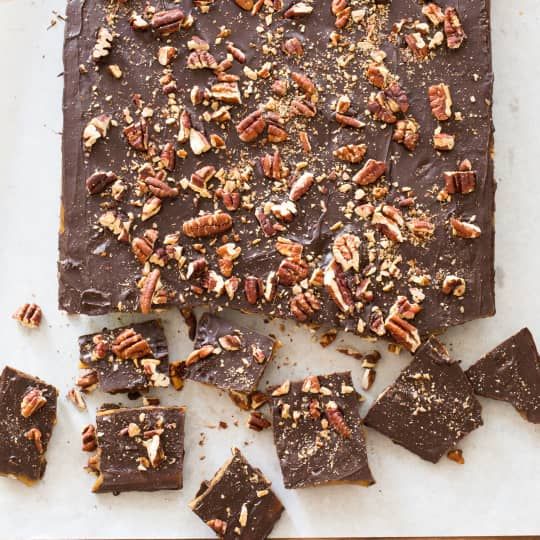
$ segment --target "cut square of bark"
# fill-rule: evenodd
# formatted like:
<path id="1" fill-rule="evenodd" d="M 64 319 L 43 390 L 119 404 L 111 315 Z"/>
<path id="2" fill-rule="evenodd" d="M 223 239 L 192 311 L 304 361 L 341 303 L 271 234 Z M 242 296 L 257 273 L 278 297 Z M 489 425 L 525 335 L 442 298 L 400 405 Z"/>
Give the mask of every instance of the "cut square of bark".
<path id="1" fill-rule="evenodd" d="M 191 509 L 210 527 L 223 539 L 262 539 L 267 537 L 280 517 L 283 510 L 282 504 L 270 488 L 271 484 L 259 469 L 252 467 L 238 449 L 234 448 L 232 457 L 221 467 L 210 481 L 203 482 L 194 500 L 190 502 Z"/>
<path id="2" fill-rule="evenodd" d="M 184 432 L 184 419 L 185 409 L 181 407 L 148 406 L 139 408 L 124 408 L 101 410 L 96 414 L 97 448 L 97 457 L 94 461 L 98 477 L 92 489 L 95 492 L 151 491 L 181 489 L 183 482 Z"/>
<path id="3" fill-rule="evenodd" d="M 513 405 L 518 412 L 528 421 L 534 423 L 540 423 L 540 357 L 531 332 L 526 327 L 503 342 L 467 370 L 466 374 L 476 394 L 493 399 L 505 401 Z"/>
<path id="4" fill-rule="evenodd" d="M 432 338 L 419 349 L 410 365 L 404 369 L 394 383 L 387 387 L 379 396 L 369 411 L 364 421 L 366 425 L 380 432 L 425 460 L 435 463 L 458 443 L 465 436 L 482 425 L 481 406 L 474 395 L 473 390 L 458 362 L 450 357 L 442 344 L 436 338 Z"/>
<path id="5" fill-rule="evenodd" d="M 165 335 L 160 322 L 155 320 L 129 325 L 110 330 L 105 328 L 100 332 L 79 337 L 80 361 L 81 367 L 91 371 L 85 372 L 78 382 L 82 389 L 88 391 L 92 390 L 96 383 L 102 391 L 113 394 L 130 392 L 145 391 L 153 387 L 167 387 L 169 383 L 168 371 L 169 367 L 168 347 Z"/>
<path id="6" fill-rule="evenodd" d="M 353 386 L 350 372 L 318 376 L 311 376 L 302 381 L 292 382 L 287 381 L 272 393 L 274 439 L 286 489 L 328 483 L 355 483 L 368 486 L 374 483 L 368 463 L 362 422 L 359 413 L 358 395 Z"/>
<path id="7" fill-rule="evenodd" d="M 0 377 L 0 474 L 17 479 L 28 485 L 32 484 L 43 477 L 46 466 L 45 456 L 56 420 L 58 391 L 55 387 L 46 383 L 38 378 L 6 366 Z"/>

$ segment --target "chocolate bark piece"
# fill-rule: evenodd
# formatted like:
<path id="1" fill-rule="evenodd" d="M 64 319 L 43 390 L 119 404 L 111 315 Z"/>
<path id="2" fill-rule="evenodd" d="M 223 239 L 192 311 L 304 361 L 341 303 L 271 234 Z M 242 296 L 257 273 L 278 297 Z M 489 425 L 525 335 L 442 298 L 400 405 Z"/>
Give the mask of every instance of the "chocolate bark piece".
<path id="1" fill-rule="evenodd" d="M 540 358 L 532 334 L 528 328 L 523 328 L 516 334 L 507 339 L 478 361 L 465 372 L 476 394 L 490 398 L 505 401 L 513 405 L 527 421 L 534 423 L 540 423 Z"/>
<path id="2" fill-rule="evenodd" d="M 424 16 L 417 0 L 367 3 L 364 17 L 317 0 L 299 18 L 286 6 L 269 18 L 243 10 L 233 2 L 213 2 L 208 14 L 193 10 L 194 25 L 177 17 L 168 45 L 150 25 L 143 0 L 112 7 L 114 16 L 97 3 L 70 0 L 64 52 L 63 219 L 60 236 L 60 306 L 72 313 L 149 310 L 165 304 L 187 305 L 214 304 L 315 323 L 331 323 L 373 337 L 397 340 L 414 350 L 419 344 L 411 324 L 423 335 L 494 313 L 494 186 L 492 152 L 492 74 L 488 0 L 460 0 L 457 16 L 463 28 L 439 25 Z M 412 320 L 389 314 L 398 296 L 422 298 L 422 311 Z M 444 111 L 444 133 L 455 136 L 455 149 L 442 153 L 433 148 L 433 135 L 440 124 L 431 109 Z M 113 26 L 114 40 L 99 64 L 91 60 L 98 28 Z M 97 193 L 89 194 L 84 181 L 97 172 L 123 176 Z M 446 278 L 464 279 L 466 287 L 463 297 L 441 291 Z M 233 33 L 216 41 L 216 20 L 222 21 Z M 446 91 L 430 97 L 428 88 L 445 85 L 453 103 L 444 102 Z M 365 240 L 355 254 L 356 241 L 340 242 L 344 232 Z M 106 72 L 108 62 L 122 69 L 121 81 Z M 344 56 L 344 42 L 364 44 Z M 170 142 L 183 160 L 170 161 Z M 374 174 L 373 164 L 385 167 L 385 175 Z M 173 55 L 188 46 L 193 50 L 187 55 Z M 299 293 L 295 280 L 309 287 Z M 250 100 L 241 94 L 249 84 Z M 461 170 L 468 159 L 473 170 Z M 396 123 L 380 123 L 389 115 Z M 314 272 L 321 279 L 304 280 Z M 167 118 L 158 117 L 156 111 L 166 111 Z M 89 138 L 80 140 L 87 126 Z M 295 166 L 307 161 L 307 170 Z M 264 42 L 271 34 L 272 47 Z"/>
<path id="3" fill-rule="evenodd" d="M 365 441 L 359 410 L 358 395 L 354 389 L 350 372 L 344 372 L 318 376 L 311 376 L 302 381 L 291 382 L 287 381 L 272 392 L 273 421 L 274 439 L 286 489 L 329 483 L 356 483 L 367 487 L 375 482 L 368 465 Z"/>
<path id="4" fill-rule="evenodd" d="M 152 387 L 165 387 L 169 385 L 169 362 L 167 341 L 161 324 L 157 319 L 145 322 L 134 324 L 110 330 L 105 328 L 100 332 L 79 337 L 80 363 L 82 368 L 94 370 L 97 374 L 98 384 L 102 391 L 113 394 L 118 393 L 145 391 Z"/>
<path id="5" fill-rule="evenodd" d="M 93 492 L 151 491 L 181 489 L 183 482 L 184 434 L 185 408 L 181 407 L 148 406 L 137 408 L 118 408 L 98 411 L 96 416 L 97 446 L 97 468 L 98 476 L 92 488 Z"/>
<path id="6" fill-rule="evenodd" d="M 473 394 L 473 390 L 458 362 L 450 357 L 444 346 L 436 339 L 432 337 L 417 352 L 411 364 L 404 369 L 395 381 L 382 392 L 372 406 L 364 420 L 366 425 L 389 437 L 396 443 L 403 446 L 423 459 L 435 463 L 469 433 L 483 424 L 481 414 L 481 406 Z"/>
<path id="7" fill-rule="evenodd" d="M 199 321 L 194 346 L 194 350 L 185 362 L 184 378 L 215 386 L 220 389 L 248 394 L 255 391 L 267 365 L 273 357 L 275 342 L 272 338 L 258 333 L 246 327 L 233 324 L 225 319 L 206 312 Z"/>
<path id="8" fill-rule="evenodd" d="M 271 484 L 259 469 L 252 467 L 237 448 L 233 448 L 231 457 L 217 472 L 211 480 L 203 482 L 194 500 L 189 503 L 191 509 L 220 537 L 226 539 L 262 539 L 268 536 L 279 519 L 284 508 L 279 500 L 270 488 Z"/>
<path id="9" fill-rule="evenodd" d="M 56 420 L 57 402 L 58 391 L 55 387 L 46 383 L 40 379 L 6 366 L 0 376 L 0 475 L 12 477 L 30 485 L 41 479 L 45 471 L 46 463 L 45 456 Z"/>

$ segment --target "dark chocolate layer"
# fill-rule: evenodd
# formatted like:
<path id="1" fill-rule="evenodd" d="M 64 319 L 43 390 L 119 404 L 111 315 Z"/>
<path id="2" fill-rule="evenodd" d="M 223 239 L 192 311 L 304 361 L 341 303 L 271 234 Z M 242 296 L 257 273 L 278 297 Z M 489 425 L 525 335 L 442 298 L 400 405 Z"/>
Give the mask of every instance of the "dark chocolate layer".
<path id="1" fill-rule="evenodd" d="M 466 374 L 476 394 L 510 403 L 518 410 L 527 421 L 534 423 L 540 423 L 540 358 L 532 335 L 528 328 L 524 328 L 503 342 L 467 370 Z"/>

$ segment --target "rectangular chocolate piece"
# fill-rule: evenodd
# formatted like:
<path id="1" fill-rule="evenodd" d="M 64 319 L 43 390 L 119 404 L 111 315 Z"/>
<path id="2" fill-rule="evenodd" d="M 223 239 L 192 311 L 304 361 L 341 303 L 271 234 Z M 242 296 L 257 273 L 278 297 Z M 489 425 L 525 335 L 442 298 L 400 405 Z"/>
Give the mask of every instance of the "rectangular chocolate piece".
<path id="1" fill-rule="evenodd" d="M 364 423 L 392 439 L 396 443 L 406 448 L 423 459 L 435 463 L 469 433 L 482 425 L 481 406 L 473 394 L 473 390 L 458 362 L 449 357 L 448 353 L 442 344 L 433 337 L 419 349 L 410 365 L 403 370 L 397 379 L 380 394 L 364 419 Z"/>
<path id="2" fill-rule="evenodd" d="M 249 394 L 256 389 L 267 365 L 273 356 L 275 342 L 272 338 L 265 336 L 245 327 L 232 324 L 225 319 L 206 312 L 199 320 L 194 345 L 194 350 L 185 362 L 184 374 L 185 378 L 215 386 L 221 389 Z"/>
<path id="3" fill-rule="evenodd" d="M 97 445 L 97 468 L 98 476 L 91 491 L 100 492 L 151 491 L 181 489 L 183 481 L 184 435 L 184 421 L 185 409 L 181 407 L 148 406 L 137 408 L 121 408 L 98 411 L 96 417 Z"/>
<path id="4" fill-rule="evenodd" d="M 280 517 L 283 510 L 282 504 L 270 488 L 271 484 L 259 469 L 253 468 L 237 448 L 232 448 L 233 455 L 217 472 L 209 482 L 203 482 L 194 500 L 190 502 L 191 509 L 220 537 L 226 539 L 263 539 L 267 537 Z"/>
<path id="5" fill-rule="evenodd" d="M 97 383 L 102 391 L 112 394 L 126 392 L 145 391 L 152 387 L 167 387 L 169 383 L 168 371 L 169 367 L 168 347 L 165 335 L 160 322 L 156 320 L 152 320 L 110 330 L 105 328 L 100 332 L 79 337 L 80 361 L 81 367 L 86 369 L 79 381 L 80 385 L 88 392 L 93 385 L 97 376 Z M 85 387 L 87 383 L 92 383 L 90 387 Z"/>
<path id="6" fill-rule="evenodd" d="M 56 422 L 57 400 L 58 392 L 56 388 L 37 378 L 10 367 L 6 366 L 0 376 L 0 475 L 8 476 L 19 480 L 28 485 L 32 484 L 43 477 L 46 466 L 45 454 Z"/>
<path id="7" fill-rule="evenodd" d="M 533 336 L 528 328 L 524 328 L 516 334 L 503 342 L 467 370 L 466 374 L 476 394 L 490 398 L 505 401 L 513 405 L 527 421 L 534 423 L 540 423 L 540 357 Z"/>
<path id="8" fill-rule="evenodd" d="M 277 9 L 259 1 L 254 14 L 233 2 L 164 2 L 154 9 L 141 0 L 110 4 L 69 0 L 64 55 L 65 66 L 62 221 L 60 236 L 60 307 L 71 313 L 146 312 L 164 305 L 190 306 L 214 304 L 307 322 L 340 325 L 359 334 L 395 340 L 413 352 L 430 332 L 494 314 L 494 186 L 492 158 L 492 82 L 489 0 L 462 0 L 439 7 L 414 0 L 366 1 L 357 9 L 321 0 L 285 3 Z"/>
<path id="9" fill-rule="evenodd" d="M 353 386 L 350 372 L 344 372 L 318 376 L 311 376 L 302 381 L 291 382 L 287 381 L 272 393 L 274 440 L 286 488 L 296 488 L 327 483 L 356 483 L 366 486 L 375 483 L 368 465 L 364 434 L 360 417 L 358 396 Z"/>

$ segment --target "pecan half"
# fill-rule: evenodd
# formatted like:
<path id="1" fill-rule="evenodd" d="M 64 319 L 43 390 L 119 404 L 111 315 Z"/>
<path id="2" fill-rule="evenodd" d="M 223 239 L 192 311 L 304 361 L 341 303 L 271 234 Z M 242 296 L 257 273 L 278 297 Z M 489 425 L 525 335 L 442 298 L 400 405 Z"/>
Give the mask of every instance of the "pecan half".
<path id="1" fill-rule="evenodd" d="M 142 313 L 147 314 L 151 312 L 154 296 L 158 289 L 160 278 L 161 273 L 159 269 L 153 269 L 144 279 L 141 290 L 139 303 L 140 307 Z"/>
<path id="2" fill-rule="evenodd" d="M 333 260 L 326 268 L 324 271 L 323 283 L 325 288 L 329 295 L 338 307 L 343 313 L 351 313 L 354 307 L 354 303 L 350 289 L 346 281 L 345 276 L 340 266 Z"/>
<path id="3" fill-rule="evenodd" d="M 363 159 L 367 151 L 367 145 L 363 144 L 348 144 L 337 149 L 333 151 L 333 155 L 339 159 L 347 162 L 355 164 L 360 163 Z"/>
<path id="4" fill-rule="evenodd" d="M 280 264 L 277 271 L 277 277 L 280 284 L 286 286 L 292 286 L 306 278 L 308 276 L 309 270 L 308 264 L 302 259 L 297 258 L 293 259 L 287 259 L 283 260 Z"/>
<path id="5" fill-rule="evenodd" d="M 337 431 L 342 437 L 346 438 L 350 438 L 352 434 L 351 429 L 347 425 L 343 415 L 338 406 L 334 401 L 329 401 L 325 407 L 325 413 L 329 423 L 335 431 Z"/>
<path id="6" fill-rule="evenodd" d="M 359 237 L 350 233 L 346 233 L 337 237 L 334 241 L 332 247 L 332 253 L 336 262 L 340 264 L 344 272 L 353 269 L 357 272 L 359 271 L 360 255 L 360 246 L 361 242 Z"/>
<path id="7" fill-rule="evenodd" d="M 218 63 L 214 56 L 210 52 L 202 50 L 204 51 L 192 51 L 189 55 L 187 59 L 187 67 L 192 70 L 208 69 L 215 70 L 218 68 Z"/>
<path id="8" fill-rule="evenodd" d="M 475 239 L 481 236 L 481 229 L 477 225 L 459 220 L 453 217 L 450 221 L 452 230 L 452 235 L 467 239 Z"/>
<path id="9" fill-rule="evenodd" d="M 249 304 L 253 305 L 257 304 L 258 300 L 263 296 L 264 292 L 264 287 L 263 283 L 261 279 L 255 276 L 247 276 L 244 281 L 244 291 L 246 299 Z"/>
<path id="10" fill-rule="evenodd" d="M 317 297 L 310 291 L 308 291 L 295 295 L 290 302 L 290 312 L 299 322 L 305 322 L 311 318 L 321 308 L 321 304 Z"/>
<path id="11" fill-rule="evenodd" d="M 42 441 L 42 434 L 39 429 L 34 427 L 24 433 L 24 437 L 28 440 L 33 441 L 35 447 L 38 454 L 43 454 L 44 449 Z"/>
<path id="12" fill-rule="evenodd" d="M 271 237 L 278 233 L 283 227 L 281 224 L 275 223 L 271 216 L 267 214 L 262 206 L 260 206 L 255 209 L 255 216 L 260 225 L 261 229 L 265 236 Z"/>
<path id="13" fill-rule="evenodd" d="M 347 24 L 349 20 L 351 15 L 352 9 L 349 5 L 347 0 L 332 0 L 331 8 L 332 12 L 336 18 L 335 23 L 335 27 L 339 29 L 344 28 Z"/>
<path id="14" fill-rule="evenodd" d="M 71 388 L 67 394 L 67 398 L 80 410 L 86 410 L 87 408 L 86 403 L 80 391 L 75 388 Z"/>
<path id="15" fill-rule="evenodd" d="M 96 370 L 92 369 L 88 369 L 82 371 L 80 375 L 76 380 L 76 384 L 83 392 L 88 393 L 92 392 L 96 388 L 98 381 L 98 375 Z"/>
<path id="16" fill-rule="evenodd" d="M 375 182 L 385 174 L 387 169 L 386 163 L 382 161 L 378 161 L 373 159 L 369 159 L 362 168 L 354 175 L 352 180 L 357 184 L 362 186 L 370 184 Z"/>
<path id="17" fill-rule="evenodd" d="M 36 387 L 30 387 L 23 396 L 20 404 L 21 414 L 23 417 L 28 418 L 40 409 L 46 404 L 47 400 L 43 394 L 42 390 Z"/>
<path id="18" fill-rule="evenodd" d="M 303 116 L 307 118 L 312 118 L 316 116 L 317 112 L 316 105 L 306 100 L 296 99 L 291 102 L 290 109 L 292 114 L 296 116 Z"/>
<path id="19" fill-rule="evenodd" d="M 431 86 L 428 88 L 428 95 L 433 116 L 440 121 L 445 121 L 450 119 L 452 114 L 452 104 L 453 104 L 450 92 L 449 86 L 443 83 Z"/>
<path id="20" fill-rule="evenodd" d="M 185 16 L 182 10 L 178 8 L 174 8 L 172 9 L 160 11 L 154 14 L 150 23 L 153 29 L 163 36 L 167 36 L 179 30 L 185 18 Z"/>
<path id="21" fill-rule="evenodd" d="M 123 359 L 138 359 L 146 357 L 152 353 L 149 343 L 142 335 L 138 333 L 132 328 L 123 331 L 117 335 L 112 344 L 112 350 L 115 355 Z"/>
<path id="22" fill-rule="evenodd" d="M 286 18 L 299 18 L 304 17 L 312 13 L 314 7 L 306 2 L 301 1 L 293 4 L 285 11 L 283 16 Z"/>
<path id="23" fill-rule="evenodd" d="M 293 80 L 303 92 L 309 96 L 316 94 L 317 90 L 315 85 L 311 79 L 304 74 L 297 72 L 292 72 L 291 77 Z"/>
<path id="24" fill-rule="evenodd" d="M 183 223 L 182 229 L 185 235 L 191 238 L 202 238 L 210 236 L 214 236 L 225 232 L 231 228 L 233 224 L 232 218 L 229 214 L 222 212 L 218 212 L 210 214 L 206 214 L 191 219 Z"/>
<path id="25" fill-rule="evenodd" d="M 415 352 L 421 344 L 421 342 L 418 331 L 415 326 L 414 326 L 396 314 L 392 315 L 386 320 L 385 325 L 386 330 L 391 334 L 393 338 L 397 343 L 402 345 L 411 352 Z"/>
<path id="26" fill-rule="evenodd" d="M 96 171 L 86 179 L 86 187 L 89 194 L 93 195 L 101 193 L 104 189 L 117 180 L 117 175 L 111 171 L 107 172 L 103 171 Z"/>
<path id="27" fill-rule="evenodd" d="M 169 186 L 169 184 L 158 176 L 151 176 L 146 178 L 144 182 L 145 182 L 152 194 L 161 199 L 164 198 L 173 198 L 177 196 L 179 192 L 178 188 Z"/>
<path id="28" fill-rule="evenodd" d="M 262 171 L 265 176 L 276 180 L 280 180 L 286 176 L 284 168 L 282 164 L 281 156 L 279 150 L 276 150 L 273 155 L 269 154 L 266 154 L 260 158 L 260 162 Z"/>
<path id="29" fill-rule="evenodd" d="M 94 452 L 97 448 L 97 440 L 96 429 L 94 425 L 90 424 L 83 428 L 81 436 L 82 444 L 82 450 L 86 452 Z"/>
<path id="30" fill-rule="evenodd" d="M 42 318 L 42 310 L 37 304 L 33 303 L 26 303 L 18 308 L 12 316 L 13 319 L 17 320 L 20 324 L 29 328 L 37 328 L 40 326 Z"/>
<path id="31" fill-rule="evenodd" d="M 294 202 L 299 200 L 302 196 L 306 194 L 314 183 L 314 177 L 312 173 L 307 172 L 304 173 L 292 183 L 289 194 L 289 199 Z"/>
<path id="32" fill-rule="evenodd" d="M 131 244 L 132 250 L 136 257 L 139 262 L 144 263 L 149 259 L 153 252 L 155 243 L 157 240 L 158 234 L 155 229 L 147 229 L 143 234 L 143 236 L 134 238 Z"/>
<path id="33" fill-rule="evenodd" d="M 446 37 L 448 48 L 453 49 L 460 48 L 463 42 L 467 37 L 462 26 L 459 16 L 456 9 L 452 7 L 446 7 L 444 14 L 444 30 Z"/>
<path id="34" fill-rule="evenodd" d="M 251 142 L 257 139 L 263 132 L 266 127 L 266 121 L 261 110 L 257 110 L 251 113 L 236 126 L 236 130 L 240 139 L 244 142 Z"/>

